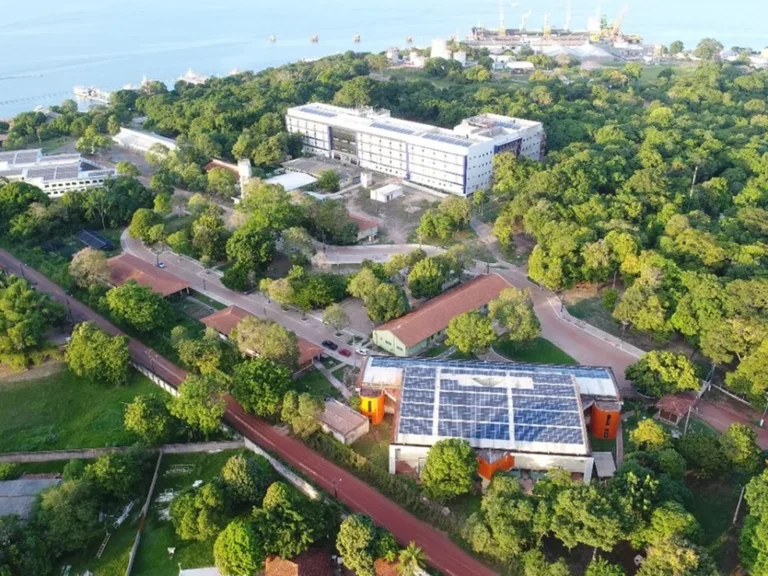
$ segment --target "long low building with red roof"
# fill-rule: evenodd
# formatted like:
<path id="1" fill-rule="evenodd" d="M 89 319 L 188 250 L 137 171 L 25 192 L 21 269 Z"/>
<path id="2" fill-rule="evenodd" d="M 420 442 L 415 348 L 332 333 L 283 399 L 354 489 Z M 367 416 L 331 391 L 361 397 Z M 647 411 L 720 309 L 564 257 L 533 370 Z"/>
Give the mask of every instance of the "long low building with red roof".
<path id="1" fill-rule="evenodd" d="M 147 286 L 155 292 L 167 297 L 189 290 L 190 285 L 181 279 L 158 267 L 127 253 L 123 253 L 107 260 L 110 275 L 109 282 L 114 286 L 120 286 L 132 280 L 143 286 Z"/>
<path id="2" fill-rule="evenodd" d="M 372 334 L 372 340 L 378 346 L 396 356 L 407 357 L 416 356 L 445 337 L 445 332 L 451 319 L 466 312 L 484 309 L 490 301 L 498 297 L 501 291 L 510 286 L 508 282 L 496 273 L 477 277 L 450 290 L 430 300 L 419 308 L 401 317 L 388 322 L 378 327 Z"/>
<path id="3" fill-rule="evenodd" d="M 254 317 L 249 312 L 237 306 L 230 306 L 214 313 L 201 319 L 201 322 L 207 326 L 213 328 L 224 338 L 228 338 L 236 326 L 244 319 L 248 317 Z M 302 372 L 312 366 L 313 360 L 319 356 L 322 352 L 322 348 L 303 338 L 297 336 L 297 342 L 299 350 L 298 368 L 298 372 Z"/>

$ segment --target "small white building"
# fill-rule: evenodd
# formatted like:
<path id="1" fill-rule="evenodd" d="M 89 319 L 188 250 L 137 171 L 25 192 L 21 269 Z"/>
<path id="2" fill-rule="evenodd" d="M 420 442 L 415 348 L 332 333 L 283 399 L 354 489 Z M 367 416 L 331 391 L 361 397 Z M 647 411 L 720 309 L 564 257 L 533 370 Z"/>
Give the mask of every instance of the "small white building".
<path id="1" fill-rule="evenodd" d="M 446 40 L 442 39 L 434 39 L 432 40 L 430 56 L 432 58 L 442 58 L 448 60 L 452 59 L 452 52 L 448 49 Z"/>
<path id="2" fill-rule="evenodd" d="M 382 203 L 386 203 L 403 195 L 403 187 L 393 184 L 389 184 L 375 190 L 371 190 L 370 195 L 371 199 Z"/>
<path id="3" fill-rule="evenodd" d="M 39 188 L 50 197 L 54 198 L 62 196 L 66 192 L 83 190 L 104 186 L 107 179 L 117 175 L 116 170 L 105 168 L 89 160 L 84 159 L 80 154 L 43 155 L 42 149 L 32 149 L 6 152 L 0 152 L 0 176 L 11 182 L 22 181 Z"/>
<path id="4" fill-rule="evenodd" d="M 506 69 L 510 70 L 515 73 L 526 73 L 535 71 L 535 66 L 532 62 L 526 61 L 510 61 L 506 63 Z"/>
<path id="5" fill-rule="evenodd" d="M 153 145 L 159 144 L 172 151 L 177 149 L 176 141 L 170 138 L 167 138 L 154 133 L 131 129 L 122 127 L 119 133 L 112 138 L 113 142 L 120 146 L 143 154 L 149 151 Z"/>
<path id="6" fill-rule="evenodd" d="M 396 47 L 391 47 L 387 50 L 386 55 L 387 57 L 392 64 L 397 64 L 400 60 L 400 50 Z"/>
<path id="7" fill-rule="evenodd" d="M 218 569 L 214 567 L 210 567 L 208 568 L 184 569 L 180 569 L 179 576 L 222 576 Z"/>
<path id="8" fill-rule="evenodd" d="M 453 54 L 453 60 L 459 62 L 464 68 L 467 64 L 467 53 L 464 51 L 457 51 L 457 52 Z"/>
<path id="9" fill-rule="evenodd" d="M 418 53 L 416 50 L 412 50 L 409 55 L 409 62 L 412 67 L 419 68 L 423 68 L 426 62 L 426 58 Z"/>
<path id="10" fill-rule="evenodd" d="M 492 54 L 489 56 L 493 61 L 493 70 L 503 70 L 508 62 L 513 61 L 513 56 L 508 54 L 498 54 L 496 55 Z"/>

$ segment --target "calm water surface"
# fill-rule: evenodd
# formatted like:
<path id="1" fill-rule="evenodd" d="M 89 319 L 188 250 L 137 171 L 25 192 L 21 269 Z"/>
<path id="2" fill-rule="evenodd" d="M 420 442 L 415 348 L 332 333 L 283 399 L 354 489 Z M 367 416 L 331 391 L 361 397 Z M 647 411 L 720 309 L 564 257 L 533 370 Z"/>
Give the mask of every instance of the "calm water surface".
<path id="1" fill-rule="evenodd" d="M 350 50 L 380 51 L 392 45 L 403 46 L 409 34 L 417 45 L 427 45 L 433 38 L 467 34 L 470 27 L 480 22 L 491 27 L 498 24 L 498 0 L 216 0 L 0 0 L 0 119 L 39 105 L 56 103 L 69 96 L 73 85 L 82 84 L 114 89 L 129 83 L 138 83 L 143 75 L 171 83 L 190 67 L 203 74 L 224 74 L 233 68 L 257 70 L 308 57 L 316 57 Z M 728 47 L 737 44 L 761 48 L 768 45 L 768 3 L 764 0 L 731 0 L 726 4 L 713 0 L 629 0 L 630 9 L 625 21 L 625 31 L 642 34 L 647 41 L 667 43 L 678 38 L 691 45 L 704 36 L 715 36 Z M 504 2 L 507 24 L 516 26 L 522 13 L 533 7 L 528 28 L 541 28 L 545 11 L 552 10 L 551 23 L 558 26 L 564 24 L 567 0 Z M 584 27 L 588 16 L 596 11 L 597 1 L 572 0 L 572 28 Z M 602 9 L 612 17 L 628 0 L 602 0 Z M 320 43 L 314 46 L 308 41 L 312 34 L 320 35 Z M 354 34 L 363 36 L 360 46 L 351 41 Z M 277 36 L 277 44 L 267 42 L 270 34 Z"/>

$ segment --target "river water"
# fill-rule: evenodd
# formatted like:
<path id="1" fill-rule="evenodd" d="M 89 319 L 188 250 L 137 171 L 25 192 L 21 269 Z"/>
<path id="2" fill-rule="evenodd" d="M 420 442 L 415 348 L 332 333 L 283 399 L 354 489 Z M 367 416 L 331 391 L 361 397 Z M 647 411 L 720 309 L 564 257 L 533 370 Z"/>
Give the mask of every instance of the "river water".
<path id="1" fill-rule="evenodd" d="M 115 89 L 129 83 L 138 84 L 143 75 L 170 83 L 190 67 L 201 74 L 224 74 L 234 68 L 257 70 L 301 59 L 353 50 L 380 51 L 392 45 L 404 46 L 406 36 L 413 36 L 416 45 L 428 45 L 432 38 L 459 34 L 463 37 L 474 24 L 497 26 L 499 18 L 498 0 L 213 0 L 0 0 L 0 118 L 70 97 L 72 86 L 79 84 Z M 728 47 L 736 44 L 761 48 L 768 45 L 768 3 L 763 0 L 730 0 L 727 4 L 714 0 L 633 0 L 623 29 L 643 35 L 646 41 L 667 43 L 678 38 L 691 45 L 704 36 L 715 36 Z M 553 0 L 548 3 L 504 0 L 507 26 L 517 26 L 522 13 L 533 7 L 528 28 L 541 28 L 545 12 L 552 9 L 551 24 L 564 25 L 567 0 Z M 596 0 L 572 0 L 572 28 L 585 28 L 587 17 L 597 9 Z M 628 0 L 602 0 L 601 9 L 612 18 Z M 318 33 L 321 42 L 313 46 L 308 39 Z M 359 46 L 351 42 L 354 34 L 363 36 Z M 275 45 L 268 42 L 270 34 L 278 37 Z"/>

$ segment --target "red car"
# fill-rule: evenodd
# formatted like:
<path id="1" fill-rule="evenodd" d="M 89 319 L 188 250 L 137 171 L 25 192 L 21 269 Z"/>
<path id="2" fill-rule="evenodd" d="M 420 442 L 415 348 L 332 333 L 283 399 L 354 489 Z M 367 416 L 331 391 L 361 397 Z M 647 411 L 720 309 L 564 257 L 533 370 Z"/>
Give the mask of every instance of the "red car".
<path id="1" fill-rule="evenodd" d="M 344 348 L 339 351 L 339 354 L 345 357 L 350 357 L 352 354 L 350 350 L 345 348 Z"/>

